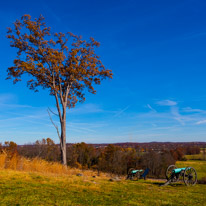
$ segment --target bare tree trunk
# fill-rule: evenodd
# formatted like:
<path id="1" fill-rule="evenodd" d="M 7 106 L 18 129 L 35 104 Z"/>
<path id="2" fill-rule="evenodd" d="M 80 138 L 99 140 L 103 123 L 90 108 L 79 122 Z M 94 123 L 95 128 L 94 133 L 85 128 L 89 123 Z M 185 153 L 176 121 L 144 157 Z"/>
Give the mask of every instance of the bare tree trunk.
<path id="1" fill-rule="evenodd" d="M 60 141 L 61 141 L 60 145 L 61 155 L 61 163 L 66 166 L 67 165 L 66 152 L 66 119 L 63 119 L 61 123 L 61 137 Z"/>
<path id="2" fill-rule="evenodd" d="M 61 131 L 61 135 L 60 135 L 57 125 L 55 125 L 51 118 L 50 116 L 50 118 L 57 131 L 60 141 L 60 145 L 61 159 L 61 163 L 66 166 L 67 166 L 66 149 L 66 108 L 67 104 L 64 102 L 63 101 L 61 97 L 62 111 L 61 113 L 61 110 L 57 94 L 55 96 L 56 100 L 56 104 L 58 112 L 59 119 L 60 121 Z"/>

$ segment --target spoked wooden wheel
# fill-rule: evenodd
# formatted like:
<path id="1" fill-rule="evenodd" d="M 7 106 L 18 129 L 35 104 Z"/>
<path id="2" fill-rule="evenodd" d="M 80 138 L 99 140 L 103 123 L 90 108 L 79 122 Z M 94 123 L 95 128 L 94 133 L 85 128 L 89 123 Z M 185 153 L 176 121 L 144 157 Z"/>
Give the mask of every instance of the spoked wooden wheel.
<path id="1" fill-rule="evenodd" d="M 171 165 L 167 168 L 166 173 L 166 178 L 167 180 L 171 180 L 171 182 L 175 182 L 179 180 L 179 175 L 176 176 L 173 172 L 174 169 L 178 169 L 177 168 L 175 165 Z"/>
<path id="2" fill-rule="evenodd" d="M 139 172 L 133 173 L 131 172 L 136 169 L 132 168 L 130 168 L 128 172 L 128 174 L 127 179 L 134 180 L 138 180 L 140 176 Z"/>
<path id="3" fill-rule="evenodd" d="M 197 175 L 196 170 L 192 167 L 187 167 L 185 170 L 183 178 L 184 182 L 187 186 L 191 186 L 196 184 L 197 180 Z"/>
<path id="4" fill-rule="evenodd" d="M 133 180 L 138 180 L 140 177 L 140 173 L 138 172 L 137 171 L 134 175 Z"/>
<path id="5" fill-rule="evenodd" d="M 133 180 L 134 176 L 135 175 L 131 172 L 135 169 L 134 168 L 130 168 L 128 171 L 127 179 Z"/>

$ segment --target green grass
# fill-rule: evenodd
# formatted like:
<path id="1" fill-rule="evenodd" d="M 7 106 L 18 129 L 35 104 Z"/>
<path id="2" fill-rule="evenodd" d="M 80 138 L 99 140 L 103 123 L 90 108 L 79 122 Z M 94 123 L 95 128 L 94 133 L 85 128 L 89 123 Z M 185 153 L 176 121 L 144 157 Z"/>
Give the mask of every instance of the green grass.
<path id="1" fill-rule="evenodd" d="M 198 160 L 189 160 L 185 161 L 177 161 L 176 164 L 177 167 L 186 167 L 190 166 L 194 168 L 196 170 L 198 179 L 201 179 L 202 177 L 206 177 L 206 161 Z"/>
<path id="2" fill-rule="evenodd" d="M 170 186 L 162 187 L 158 186 L 163 182 L 149 180 L 129 181 L 122 179 L 118 182 L 113 182 L 109 181 L 109 177 L 104 176 L 94 178 L 90 176 L 77 177 L 76 175 L 48 175 L 37 173 L 22 172 L 9 170 L 0 170 L 0 205 L 58 205 L 116 205 L 120 206 L 131 205 L 151 205 L 149 206 L 158 205 L 204 205 L 206 201 L 206 185 L 196 185 L 192 187 L 188 187 L 181 183 Z"/>
<path id="3" fill-rule="evenodd" d="M 200 154 L 189 155 L 185 155 L 186 159 L 189 160 L 205 160 L 205 156 L 202 151 Z"/>
<path id="4" fill-rule="evenodd" d="M 203 160 L 203 155 L 201 154 L 196 154 L 194 155 L 185 155 L 186 159 L 189 160 Z"/>

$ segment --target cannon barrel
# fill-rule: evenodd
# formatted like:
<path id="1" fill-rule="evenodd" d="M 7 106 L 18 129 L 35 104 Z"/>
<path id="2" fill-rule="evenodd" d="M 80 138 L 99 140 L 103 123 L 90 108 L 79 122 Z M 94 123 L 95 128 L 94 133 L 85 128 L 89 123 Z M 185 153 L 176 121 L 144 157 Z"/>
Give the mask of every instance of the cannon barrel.
<path id="1" fill-rule="evenodd" d="M 140 170 L 132 170 L 131 173 L 135 174 L 135 173 L 144 171 L 142 169 Z"/>
<path id="2" fill-rule="evenodd" d="M 174 172 L 176 175 L 176 173 L 180 173 L 180 172 L 185 170 L 187 168 L 175 168 L 177 169 L 173 169 L 172 172 Z"/>

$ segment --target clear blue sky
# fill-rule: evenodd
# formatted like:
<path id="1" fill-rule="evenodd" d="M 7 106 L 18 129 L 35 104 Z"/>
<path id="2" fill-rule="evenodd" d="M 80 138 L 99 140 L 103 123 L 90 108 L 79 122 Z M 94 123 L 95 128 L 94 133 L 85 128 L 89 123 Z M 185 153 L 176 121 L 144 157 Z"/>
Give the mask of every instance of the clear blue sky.
<path id="1" fill-rule="evenodd" d="M 112 0 L 97 0 L 55 1 L 38 0 L 34 1 L 2 1 L 0 8 L 0 55 L 1 59 L 0 92 L 0 142 L 7 140 L 14 141 L 20 144 L 33 142 L 38 139 L 49 137 L 58 143 L 58 139 L 55 129 L 48 118 L 47 107 L 55 108 L 54 98 L 50 96 L 46 90 L 35 93 L 26 87 L 26 79 L 14 86 L 10 80 L 5 80 L 7 67 L 12 66 L 12 62 L 16 55 L 16 50 L 9 47 L 9 42 L 6 38 L 6 27 L 10 27 L 15 20 L 20 18 L 24 14 L 30 14 L 34 19 L 41 14 L 46 18 L 47 25 L 51 27 L 53 32 L 71 32 L 83 36 L 86 40 L 91 36 L 100 42 L 102 46 L 96 51 L 106 67 L 113 70 L 114 76 L 113 80 L 103 82 L 101 86 L 97 86 L 97 95 L 87 94 L 85 104 L 79 104 L 67 113 L 67 142 L 107 143 L 120 142 L 181 141 L 206 141 L 206 4 L 205 0 L 170 0 L 166 1 Z"/>

